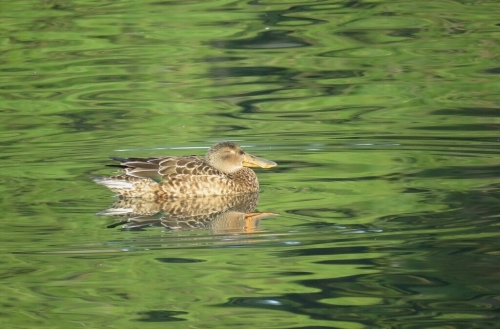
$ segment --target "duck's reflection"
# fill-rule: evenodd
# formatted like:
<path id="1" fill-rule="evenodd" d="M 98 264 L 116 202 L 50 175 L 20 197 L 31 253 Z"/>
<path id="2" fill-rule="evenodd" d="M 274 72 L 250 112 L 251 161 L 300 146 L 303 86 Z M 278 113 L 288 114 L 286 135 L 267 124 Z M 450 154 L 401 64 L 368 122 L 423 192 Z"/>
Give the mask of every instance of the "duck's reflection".
<path id="1" fill-rule="evenodd" d="M 151 201 L 135 198 L 119 199 L 107 209 L 97 215 L 121 217 L 121 221 L 107 226 L 111 228 L 120 226 L 126 230 L 139 230 L 149 227 L 162 226 L 170 230 L 187 230 L 208 229 L 213 234 L 238 233 L 248 233 L 256 231 L 261 219 L 278 215 L 270 212 L 254 212 L 258 202 L 258 193 L 249 193 L 249 194 L 188 198 L 180 198 Z"/>

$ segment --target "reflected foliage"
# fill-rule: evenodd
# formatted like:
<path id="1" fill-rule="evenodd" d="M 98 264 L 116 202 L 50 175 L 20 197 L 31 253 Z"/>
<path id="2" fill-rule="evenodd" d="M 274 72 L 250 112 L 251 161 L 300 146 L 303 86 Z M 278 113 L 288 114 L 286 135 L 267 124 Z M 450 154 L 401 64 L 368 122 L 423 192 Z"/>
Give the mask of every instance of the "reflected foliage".
<path id="1" fill-rule="evenodd" d="M 0 178 L 1 241 L 0 297 L 3 328 L 135 327 L 210 328 L 499 328 L 498 206 L 500 197 L 497 114 L 500 102 L 498 2 L 494 1 L 247 1 L 20 1 L 1 3 L 0 118 L 1 165 Z M 90 181 L 91 177 L 114 174 L 105 165 L 110 154 L 122 157 L 201 154 L 215 142 L 232 139 L 251 153 L 277 161 L 276 171 L 258 171 L 261 192 L 257 209 L 256 201 L 228 202 L 214 211 L 171 216 L 173 204 L 117 203 L 106 213 L 123 215 L 123 223 L 114 216 L 94 216 L 114 202 L 109 192 Z M 262 221 L 258 226 L 244 215 L 265 212 L 281 214 Z M 198 200 L 199 210 L 220 202 Z"/>

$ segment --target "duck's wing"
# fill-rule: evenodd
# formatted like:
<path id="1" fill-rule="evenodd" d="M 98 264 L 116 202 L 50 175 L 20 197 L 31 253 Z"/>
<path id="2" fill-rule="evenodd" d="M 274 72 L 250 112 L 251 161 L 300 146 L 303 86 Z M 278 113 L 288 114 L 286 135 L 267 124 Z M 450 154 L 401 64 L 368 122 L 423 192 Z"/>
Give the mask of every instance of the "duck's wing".
<path id="1" fill-rule="evenodd" d="M 167 176 L 176 175 L 204 176 L 225 176 L 222 172 L 216 169 L 207 163 L 202 157 L 196 156 L 190 156 L 186 157 L 172 157 L 164 158 L 159 164 L 160 167 L 159 172 L 164 180 Z"/>
<path id="2" fill-rule="evenodd" d="M 139 158 L 125 158 L 111 157 L 112 159 L 120 162 L 119 166 L 123 168 L 127 176 L 142 178 L 149 178 L 158 181 L 167 178 L 166 175 L 181 175 L 204 176 L 224 176 L 224 174 L 211 166 L 205 161 L 203 157 L 197 156 L 184 156 L 182 157 L 169 156 L 165 157 Z"/>

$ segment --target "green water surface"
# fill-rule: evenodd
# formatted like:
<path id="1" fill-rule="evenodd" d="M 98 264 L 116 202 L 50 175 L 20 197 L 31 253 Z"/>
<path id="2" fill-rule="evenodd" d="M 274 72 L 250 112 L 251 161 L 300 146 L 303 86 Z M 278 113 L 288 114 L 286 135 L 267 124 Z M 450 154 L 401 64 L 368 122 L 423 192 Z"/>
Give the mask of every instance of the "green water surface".
<path id="1" fill-rule="evenodd" d="M 0 328 L 15 328 L 346 328 L 500 328 L 500 222 L 500 60 L 500 4 L 496 1 L 129 1 L 20 0 L 0 3 Z M 113 173 L 108 156 L 201 155 L 217 141 L 234 140 L 250 153 L 276 161 L 279 167 L 256 171 L 262 188 L 256 211 L 280 214 L 264 219 L 249 233 L 222 232 L 207 229 L 173 230 L 160 225 L 133 230 L 122 228 L 112 216 L 95 216 L 115 201 L 113 194 L 90 178 Z"/>

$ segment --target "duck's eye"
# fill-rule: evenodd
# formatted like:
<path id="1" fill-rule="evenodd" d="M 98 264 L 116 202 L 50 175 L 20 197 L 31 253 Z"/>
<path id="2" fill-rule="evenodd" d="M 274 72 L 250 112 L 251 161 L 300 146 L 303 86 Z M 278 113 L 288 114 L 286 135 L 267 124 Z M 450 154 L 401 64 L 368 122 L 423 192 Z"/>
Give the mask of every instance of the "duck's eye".
<path id="1" fill-rule="evenodd" d="M 239 153 L 239 155 L 244 155 L 244 151 L 240 150 Z"/>

